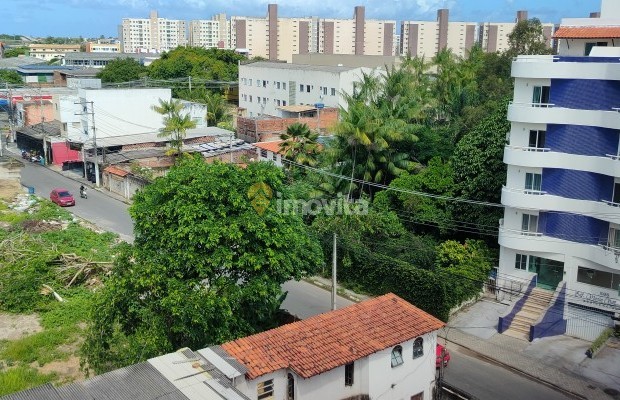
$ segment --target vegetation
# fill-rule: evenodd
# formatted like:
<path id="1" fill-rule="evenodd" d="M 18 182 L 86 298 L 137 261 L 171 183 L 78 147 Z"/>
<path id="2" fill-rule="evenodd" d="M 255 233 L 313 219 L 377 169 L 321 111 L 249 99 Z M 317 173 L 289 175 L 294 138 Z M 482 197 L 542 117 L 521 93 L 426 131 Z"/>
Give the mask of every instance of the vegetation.
<path id="1" fill-rule="evenodd" d="M 183 141 L 185 139 L 187 130 L 192 129 L 196 127 L 196 122 L 192 120 L 191 116 L 185 113 L 181 113 L 183 106 L 179 100 L 172 99 L 168 101 L 159 99 L 159 106 L 153 106 L 153 110 L 164 116 L 163 122 L 165 126 L 160 130 L 159 137 L 170 137 L 169 143 L 174 149 L 175 155 L 181 155 L 182 151 Z"/>
<path id="2" fill-rule="evenodd" d="M 17 47 L 9 48 L 4 51 L 4 57 L 6 58 L 17 57 L 21 55 L 27 55 L 29 52 L 29 47 L 25 46 L 20 46 L 22 47 Z"/>
<path id="3" fill-rule="evenodd" d="M 23 80 L 21 76 L 16 71 L 12 70 L 0 70 L 0 84 L 8 83 L 9 84 L 19 84 L 23 83 Z"/>
<path id="4" fill-rule="evenodd" d="M 138 61 L 131 58 L 119 58 L 109 62 L 104 69 L 97 73 L 97 78 L 101 79 L 103 83 L 111 83 L 135 81 L 146 75 L 148 69 Z"/>
<path id="5" fill-rule="evenodd" d="M 135 245 L 125 247 L 102 291 L 97 294 L 91 324 L 83 350 L 89 367 L 101 372 L 183 347 L 199 348 L 229 340 L 275 326 L 278 309 L 284 298 L 279 287 L 283 282 L 313 273 L 323 263 L 319 245 L 308 236 L 299 216 L 281 213 L 268 203 L 272 194 L 283 192 L 282 171 L 266 163 L 252 163 L 245 170 L 230 164 L 205 164 L 201 159 L 187 156 L 163 178 L 159 178 L 136 195 L 130 211 L 135 221 Z"/>
<path id="6" fill-rule="evenodd" d="M 300 164 L 313 166 L 317 164 L 317 156 L 320 151 L 320 147 L 317 142 L 319 134 L 311 131 L 307 124 L 293 123 L 287 127 L 287 131 L 280 135 L 280 139 L 284 141 L 280 145 L 285 157 L 295 162 Z"/>

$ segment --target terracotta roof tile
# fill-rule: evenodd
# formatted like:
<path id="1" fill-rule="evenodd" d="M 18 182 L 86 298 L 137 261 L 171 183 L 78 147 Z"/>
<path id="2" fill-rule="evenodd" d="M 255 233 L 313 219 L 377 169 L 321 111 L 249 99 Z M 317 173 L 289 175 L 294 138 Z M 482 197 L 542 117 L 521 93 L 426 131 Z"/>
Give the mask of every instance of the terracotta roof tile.
<path id="1" fill-rule="evenodd" d="M 129 175 L 129 172 L 115 166 L 109 166 L 104 169 L 104 172 L 108 172 L 108 173 L 122 177 Z"/>
<path id="2" fill-rule="evenodd" d="M 560 27 L 553 36 L 557 39 L 568 38 L 580 39 L 581 38 L 620 38 L 620 26 L 609 27 L 593 26 L 587 27 Z"/>
<path id="3" fill-rule="evenodd" d="M 284 141 L 280 140 L 276 140 L 276 141 L 263 142 L 253 143 L 254 146 L 274 153 L 280 153 L 281 151 L 280 144 Z"/>
<path id="4" fill-rule="evenodd" d="M 261 333 L 223 344 L 222 348 L 232 356 L 248 368 L 248 379 L 254 379 L 262 375 L 286 368 L 290 368 L 303 378 L 308 378 L 425 334 L 443 328 L 444 323 L 391 293 L 338 310 L 326 313 Z"/>

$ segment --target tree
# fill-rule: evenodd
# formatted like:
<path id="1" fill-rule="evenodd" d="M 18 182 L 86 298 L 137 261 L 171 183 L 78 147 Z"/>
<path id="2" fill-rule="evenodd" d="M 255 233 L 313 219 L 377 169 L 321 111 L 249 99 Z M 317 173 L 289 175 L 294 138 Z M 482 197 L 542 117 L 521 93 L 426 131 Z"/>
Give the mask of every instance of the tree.
<path id="1" fill-rule="evenodd" d="M 137 61 L 131 58 L 118 58 L 111 61 L 96 75 L 105 83 L 111 83 L 135 81 L 139 79 L 146 74 L 147 68 Z"/>
<path id="2" fill-rule="evenodd" d="M 506 54 L 511 58 L 520 55 L 536 55 L 553 54 L 553 49 L 547 45 L 543 32 L 543 26 L 539 19 L 533 17 L 532 19 L 524 20 L 518 22 L 513 30 L 508 36 L 508 41 L 509 47 L 506 51 Z"/>
<path id="3" fill-rule="evenodd" d="M 168 52 L 164 53 L 160 59 L 154 61 L 149 67 L 149 77 L 156 79 L 187 78 L 188 77 L 210 80 L 225 81 L 236 81 L 238 77 L 238 62 L 246 58 L 232 50 L 226 50 L 214 48 L 207 49 L 199 47 L 179 47 Z"/>
<path id="4" fill-rule="evenodd" d="M 4 55 L 5 58 L 17 57 L 21 55 L 27 55 L 29 51 L 29 47 L 25 46 L 21 46 L 23 47 L 19 47 L 9 48 L 5 50 Z"/>
<path id="5" fill-rule="evenodd" d="M 311 131 L 307 124 L 302 124 L 297 122 L 288 126 L 286 132 L 280 135 L 280 139 L 284 141 L 280 145 L 285 157 L 297 163 L 307 165 L 313 166 L 317 164 L 316 156 L 320 149 L 318 142 L 317 144 L 318 133 Z"/>
<path id="6" fill-rule="evenodd" d="M 283 171 L 267 163 L 252 163 L 245 169 L 224 163 L 205 164 L 200 157 L 186 157 L 164 177 L 157 179 L 136 195 L 130 212 L 135 222 L 135 243 L 126 248 L 96 299 L 84 348 L 85 362 L 98 373 L 136 362 L 183 347 L 201 348 L 258 332 L 275 326 L 277 312 L 283 299 L 281 284 L 291 279 L 297 280 L 314 271 L 324 263 L 318 243 L 309 236 L 299 216 L 280 212 L 269 200 L 274 193 L 283 193 Z"/>
<path id="7" fill-rule="evenodd" d="M 506 144 L 506 135 L 510 128 L 510 123 L 507 119 L 507 113 L 508 101 L 504 101 L 472 130 L 466 133 L 457 144 L 451 161 L 454 173 L 454 193 L 455 197 L 499 204 L 502 186 L 506 178 L 506 166 L 503 161 L 504 148 Z M 452 215 L 460 215 L 459 219 L 479 229 L 484 233 L 497 230 L 498 221 L 501 216 L 502 209 L 481 205 L 461 203 L 452 203 Z"/>
<path id="8" fill-rule="evenodd" d="M 16 84 L 20 84 L 24 82 L 22 78 L 17 71 L 11 70 L 0 70 L 0 83 Z"/>
<path id="9" fill-rule="evenodd" d="M 231 115 L 228 106 L 224 97 L 222 94 L 215 92 L 211 92 L 206 94 L 205 98 L 205 102 L 207 106 L 207 122 L 209 126 L 218 126 L 218 124 L 222 122 L 226 122 L 231 119 Z"/>
<path id="10" fill-rule="evenodd" d="M 180 100 L 171 99 L 170 101 L 159 99 L 159 105 L 151 107 L 158 113 L 164 115 L 163 124 L 164 122 L 164 127 L 160 129 L 159 137 L 169 137 L 171 147 L 175 149 L 175 154 L 179 156 L 182 152 L 183 140 L 185 139 L 187 130 L 192 129 L 196 127 L 196 122 L 192 120 L 191 115 L 182 112 L 183 106 Z"/>

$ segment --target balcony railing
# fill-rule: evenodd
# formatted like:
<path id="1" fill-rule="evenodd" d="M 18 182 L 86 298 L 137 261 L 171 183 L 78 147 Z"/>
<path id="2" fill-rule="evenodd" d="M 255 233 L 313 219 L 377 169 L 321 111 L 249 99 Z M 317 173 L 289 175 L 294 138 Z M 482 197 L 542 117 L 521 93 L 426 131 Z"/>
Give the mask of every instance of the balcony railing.
<path id="1" fill-rule="evenodd" d="M 532 147 L 521 146 L 507 145 L 506 147 L 511 149 L 524 151 L 535 152 L 548 152 L 552 150 L 550 148 Z"/>
<path id="2" fill-rule="evenodd" d="M 617 203 L 612 201 L 604 200 L 600 200 L 604 203 L 610 206 L 615 207 L 620 207 L 620 203 Z"/>
<path id="3" fill-rule="evenodd" d="M 503 189 L 507 191 L 515 193 L 519 193 L 533 195 L 546 195 L 547 193 L 546 191 L 530 189 L 510 188 L 503 186 Z"/>
<path id="4" fill-rule="evenodd" d="M 618 155 L 606 154 L 606 157 L 611 158 L 611 159 L 616 161 L 620 160 L 620 155 Z"/>
<path id="5" fill-rule="evenodd" d="M 524 102 L 512 102 L 511 100 L 510 105 L 525 107 L 546 108 L 551 108 L 555 106 L 556 105 L 552 103 Z"/>

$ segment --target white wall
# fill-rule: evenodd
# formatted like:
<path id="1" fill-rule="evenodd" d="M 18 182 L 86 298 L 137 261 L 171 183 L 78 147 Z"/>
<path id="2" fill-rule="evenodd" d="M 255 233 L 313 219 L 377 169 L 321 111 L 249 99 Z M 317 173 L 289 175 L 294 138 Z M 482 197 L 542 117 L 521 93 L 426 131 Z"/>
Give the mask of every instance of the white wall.
<path id="1" fill-rule="evenodd" d="M 159 104 L 159 98 L 168 102 L 171 98 L 171 89 L 162 89 L 150 88 L 148 89 L 79 89 L 78 96 L 81 102 L 93 102 L 94 108 L 96 129 L 98 138 L 125 136 L 148 133 L 156 133 L 163 125 L 163 116 L 154 111 L 151 107 Z M 92 116 L 83 114 L 81 120 L 92 132 Z"/>
<path id="2" fill-rule="evenodd" d="M 529 79 L 516 79 L 515 83 L 513 101 L 515 103 L 525 103 L 529 104 L 532 103 L 533 94 L 534 86 L 551 86 L 551 79 L 537 79 L 531 78 Z"/>

